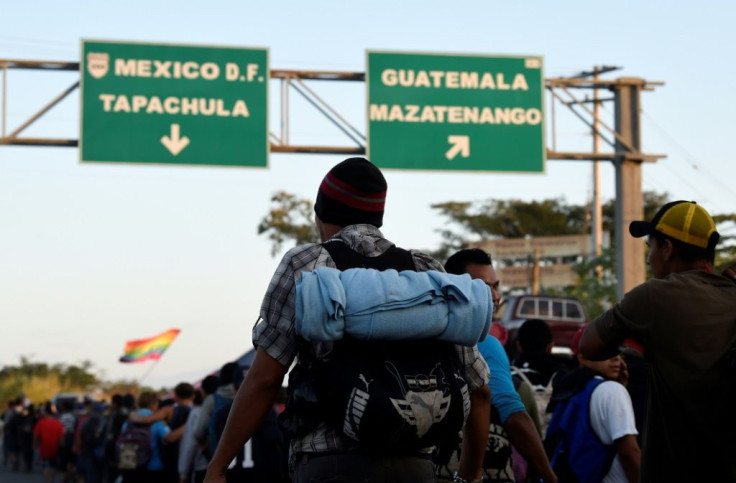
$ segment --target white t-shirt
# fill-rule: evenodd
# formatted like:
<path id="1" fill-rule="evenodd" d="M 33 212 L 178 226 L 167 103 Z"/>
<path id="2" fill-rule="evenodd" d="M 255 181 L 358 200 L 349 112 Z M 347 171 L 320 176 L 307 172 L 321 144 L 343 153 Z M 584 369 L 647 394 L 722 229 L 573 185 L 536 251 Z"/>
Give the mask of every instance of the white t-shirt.
<path id="1" fill-rule="evenodd" d="M 628 435 L 637 435 L 635 420 L 631 399 L 625 387 L 616 381 L 605 381 L 597 386 L 592 394 L 590 404 L 590 422 L 595 433 L 605 445 L 609 445 L 619 438 Z M 602 483 L 628 483 L 627 478 L 619 460 L 620 456 L 616 455 L 610 470 L 603 479 Z"/>

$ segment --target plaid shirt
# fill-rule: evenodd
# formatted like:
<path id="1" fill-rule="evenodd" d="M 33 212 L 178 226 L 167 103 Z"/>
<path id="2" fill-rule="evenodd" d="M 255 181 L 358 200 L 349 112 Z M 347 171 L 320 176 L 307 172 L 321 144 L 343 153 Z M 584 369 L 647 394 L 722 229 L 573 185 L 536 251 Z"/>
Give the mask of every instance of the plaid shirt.
<path id="1" fill-rule="evenodd" d="M 319 244 L 298 245 L 285 254 L 272 278 L 261 306 L 259 323 L 253 328 L 253 342 L 255 347 L 260 348 L 286 367 L 290 367 L 298 352 L 298 337 L 295 331 L 295 278 L 303 271 L 311 271 L 323 266 L 335 268 L 335 264 L 327 251 Z M 365 256 L 379 256 L 394 245 L 374 226 L 365 224 L 347 226 L 332 238 L 342 240 L 348 247 Z M 323 422 L 311 433 L 300 439 L 291 441 L 291 452 L 292 456 L 300 452 L 324 452 L 349 450 L 355 448 L 355 444 L 345 440 L 339 433 L 328 429 Z M 458 354 L 465 368 L 466 380 L 470 391 L 488 384 L 490 376 L 489 368 L 475 346 L 471 347 L 456 346 Z M 444 272 L 443 266 L 436 260 L 423 253 L 412 250 L 411 254 L 417 271 L 435 270 Z"/>

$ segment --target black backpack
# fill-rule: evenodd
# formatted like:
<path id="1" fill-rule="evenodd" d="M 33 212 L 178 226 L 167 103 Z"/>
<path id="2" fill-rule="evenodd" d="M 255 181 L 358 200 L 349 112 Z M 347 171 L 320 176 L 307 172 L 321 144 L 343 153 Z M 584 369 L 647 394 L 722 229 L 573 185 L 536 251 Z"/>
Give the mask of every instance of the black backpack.
<path id="1" fill-rule="evenodd" d="M 80 431 L 80 436 L 83 444 L 86 449 L 90 449 L 98 453 L 100 448 L 104 444 L 106 420 L 102 415 L 92 415 L 83 424 Z"/>
<path id="2" fill-rule="evenodd" d="M 460 432 L 469 409 L 469 395 L 460 359 L 453 344 L 433 339 L 419 340 L 360 340 L 347 338 L 334 342 L 332 352 L 326 357 L 314 357 L 306 368 L 312 381 L 314 400 L 309 388 L 297 388 L 291 393 L 297 398 L 307 396 L 301 408 L 303 415 L 324 421 L 363 448 L 380 452 L 413 451 L 431 446 Z M 378 257 L 368 257 L 357 253 L 338 240 L 323 244 L 340 270 L 357 267 L 379 269 L 415 270 L 411 252 L 394 247 Z"/>
<path id="3" fill-rule="evenodd" d="M 74 445 L 75 435 L 75 430 L 78 423 L 79 419 L 78 415 L 71 413 L 66 413 L 71 415 L 71 423 L 68 428 L 65 424 L 64 430 L 64 434 L 60 446 L 66 450 L 71 451 Z"/>
<path id="4" fill-rule="evenodd" d="M 501 418 L 496 406 L 491 406 L 491 412 L 488 439 L 482 464 L 484 479 L 489 481 L 514 483 L 515 479 L 513 469 L 512 448 L 508 433 L 501 423 Z M 453 475 L 457 470 L 462 449 L 462 435 L 458 434 L 455 438 L 441 442 L 433 457 L 435 468 L 435 476 L 438 481 L 445 480 L 452 481 Z M 524 481 L 537 481 L 537 479 Z"/>

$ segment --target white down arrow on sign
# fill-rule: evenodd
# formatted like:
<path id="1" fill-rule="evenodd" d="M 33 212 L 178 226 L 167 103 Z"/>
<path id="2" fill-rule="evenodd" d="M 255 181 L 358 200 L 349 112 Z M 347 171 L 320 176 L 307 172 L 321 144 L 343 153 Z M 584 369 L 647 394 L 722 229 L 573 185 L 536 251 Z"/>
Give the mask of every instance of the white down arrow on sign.
<path id="1" fill-rule="evenodd" d="M 170 136 L 164 135 L 161 139 L 161 143 L 175 156 L 179 154 L 183 149 L 187 147 L 190 142 L 189 138 L 185 136 L 180 138 L 180 124 L 172 124 L 170 130 Z"/>

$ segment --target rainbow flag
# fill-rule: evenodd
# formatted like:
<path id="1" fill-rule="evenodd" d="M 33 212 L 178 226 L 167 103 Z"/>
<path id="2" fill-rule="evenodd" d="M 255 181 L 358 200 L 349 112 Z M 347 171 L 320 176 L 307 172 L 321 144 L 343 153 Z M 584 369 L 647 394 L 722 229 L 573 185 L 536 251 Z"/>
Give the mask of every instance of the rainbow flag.
<path id="1" fill-rule="evenodd" d="M 181 331 L 178 329 L 171 329 L 156 336 L 144 339 L 127 341 L 124 350 L 124 354 L 118 361 L 125 363 L 134 363 L 143 362 L 147 360 L 158 360 Z"/>

